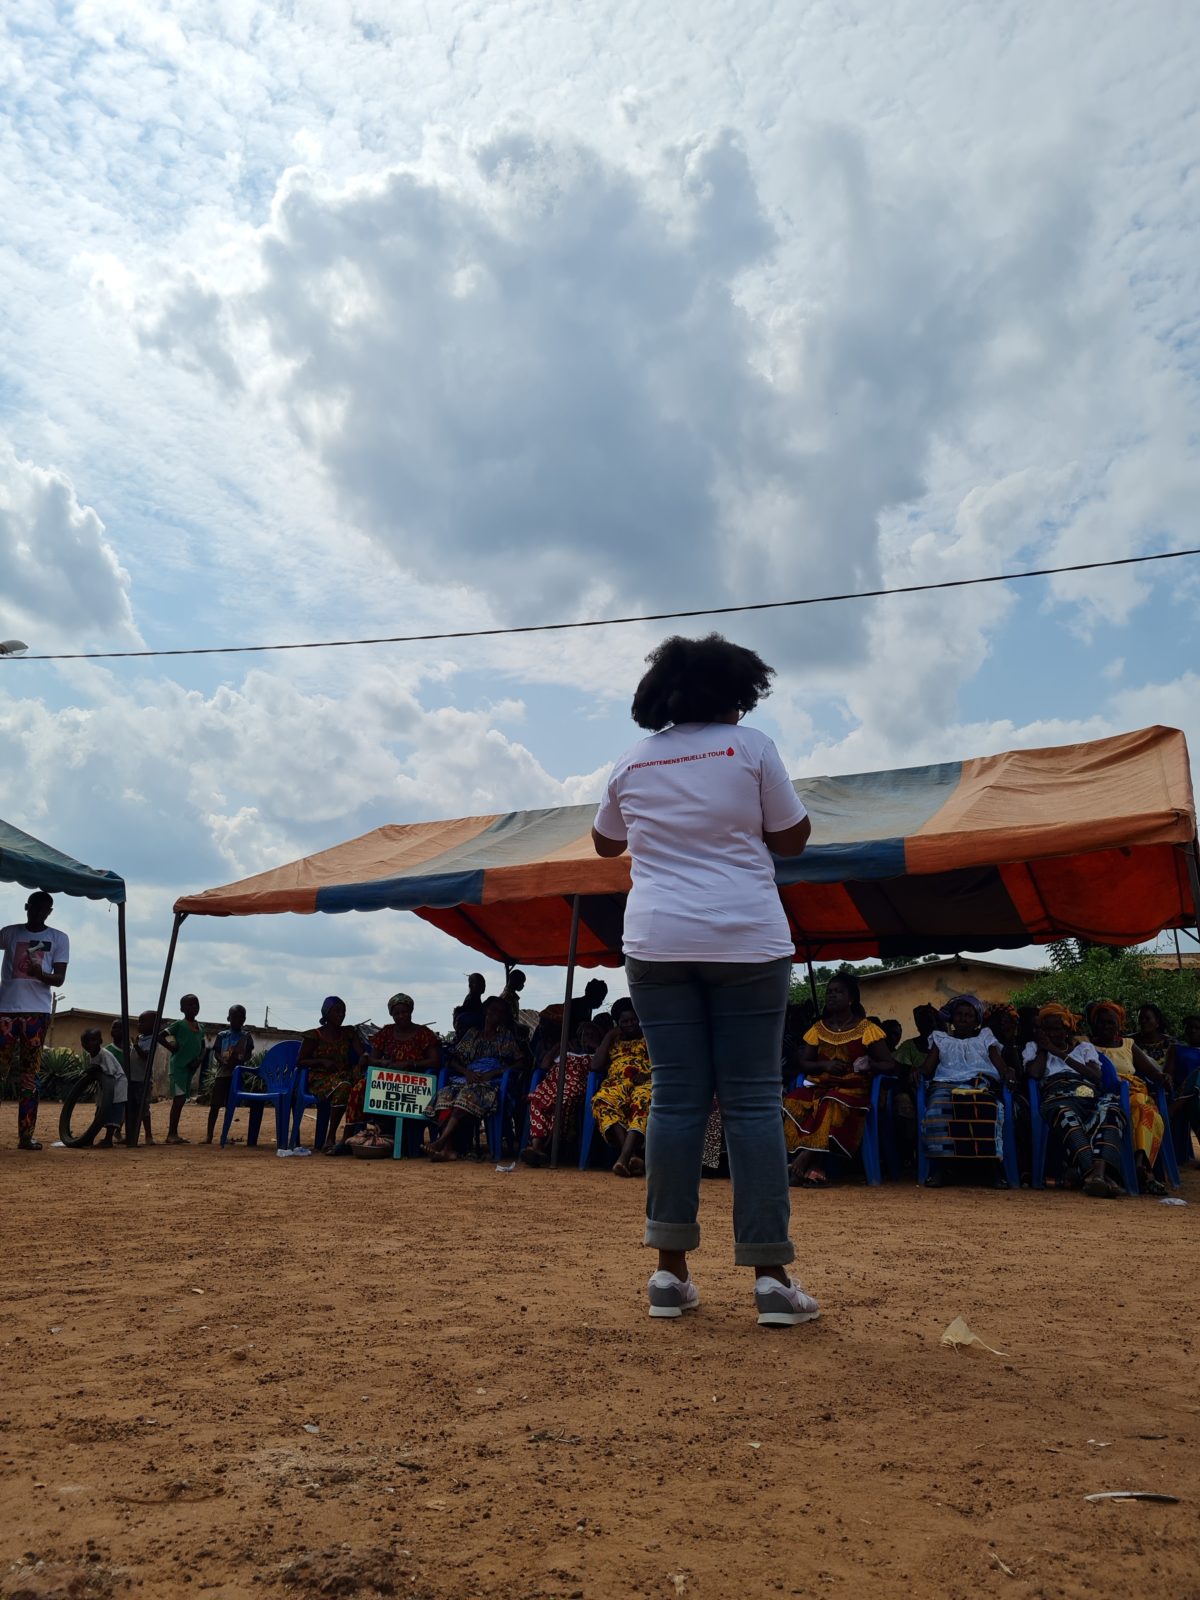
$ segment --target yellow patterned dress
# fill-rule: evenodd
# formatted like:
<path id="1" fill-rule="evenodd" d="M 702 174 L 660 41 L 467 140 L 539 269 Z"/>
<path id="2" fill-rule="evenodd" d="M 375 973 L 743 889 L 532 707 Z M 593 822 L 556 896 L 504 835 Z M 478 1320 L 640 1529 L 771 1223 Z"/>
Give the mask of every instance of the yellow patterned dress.
<path id="1" fill-rule="evenodd" d="M 592 1099 L 592 1110 L 597 1128 L 605 1138 L 614 1126 L 645 1134 L 651 1099 L 651 1065 L 644 1037 L 630 1040 L 619 1039 L 611 1046 L 608 1069 L 605 1078 Z"/>
<path id="2" fill-rule="evenodd" d="M 1161 1147 L 1164 1134 L 1164 1125 L 1153 1092 L 1144 1079 L 1136 1072 L 1133 1061 L 1133 1041 L 1125 1038 L 1119 1046 L 1107 1045 L 1097 1048 L 1110 1059 L 1119 1076 L 1129 1086 L 1130 1106 L 1130 1126 L 1135 1152 L 1144 1156 L 1149 1166 L 1153 1168 Z"/>
<path id="3" fill-rule="evenodd" d="M 870 1045 L 886 1038 L 879 1026 L 860 1018 L 848 1030 L 833 1030 L 821 1019 L 805 1033 L 803 1042 L 818 1049 L 818 1061 L 807 1066 L 804 1081 L 784 1097 L 785 1135 L 789 1151 L 836 1152 L 849 1157 L 858 1151 L 870 1106 L 870 1077 L 853 1071 L 855 1061 L 867 1055 Z"/>

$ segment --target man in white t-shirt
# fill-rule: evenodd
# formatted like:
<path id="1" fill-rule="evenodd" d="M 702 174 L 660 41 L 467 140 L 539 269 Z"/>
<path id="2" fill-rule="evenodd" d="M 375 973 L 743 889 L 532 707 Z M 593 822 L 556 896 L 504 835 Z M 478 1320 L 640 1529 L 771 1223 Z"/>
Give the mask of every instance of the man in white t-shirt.
<path id="1" fill-rule="evenodd" d="M 63 984 L 70 955 L 67 935 L 47 925 L 53 909 L 53 898 L 39 889 L 26 900 L 26 923 L 0 927 L 0 1082 L 19 1100 L 18 1125 L 20 1149 L 41 1150 L 41 1146 L 34 1136 L 38 1109 L 38 1087 L 44 1041 L 52 1010 L 52 990 Z"/>

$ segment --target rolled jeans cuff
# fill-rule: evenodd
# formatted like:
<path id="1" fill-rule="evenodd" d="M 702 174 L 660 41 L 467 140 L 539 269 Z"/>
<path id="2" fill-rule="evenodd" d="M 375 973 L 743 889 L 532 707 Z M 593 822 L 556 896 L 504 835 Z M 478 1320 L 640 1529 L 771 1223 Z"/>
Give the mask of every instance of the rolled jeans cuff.
<path id="1" fill-rule="evenodd" d="M 645 1246 L 667 1251 L 692 1251 L 698 1248 L 700 1243 L 700 1225 L 695 1222 L 684 1223 L 647 1220 L 643 1242 Z"/>
<path id="2" fill-rule="evenodd" d="M 739 1266 L 773 1266 L 790 1264 L 795 1258 L 794 1244 L 789 1239 L 777 1244 L 754 1242 L 735 1242 L 734 1251 L 734 1263 Z"/>

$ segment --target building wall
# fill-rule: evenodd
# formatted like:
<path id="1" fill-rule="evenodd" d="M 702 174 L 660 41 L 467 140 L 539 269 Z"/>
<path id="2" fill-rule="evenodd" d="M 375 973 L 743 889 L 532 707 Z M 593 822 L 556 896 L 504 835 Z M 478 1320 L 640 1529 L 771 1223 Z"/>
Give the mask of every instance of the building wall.
<path id="1" fill-rule="evenodd" d="M 928 1002 L 940 1007 L 958 993 L 973 993 L 986 1003 L 1007 1001 L 1033 976 L 1033 972 L 977 963 L 966 958 L 949 966 L 931 965 L 860 979 L 862 1001 L 869 1015 L 898 1018 L 904 1026 L 906 1037 L 912 1033 L 912 1013 L 915 1006 Z"/>

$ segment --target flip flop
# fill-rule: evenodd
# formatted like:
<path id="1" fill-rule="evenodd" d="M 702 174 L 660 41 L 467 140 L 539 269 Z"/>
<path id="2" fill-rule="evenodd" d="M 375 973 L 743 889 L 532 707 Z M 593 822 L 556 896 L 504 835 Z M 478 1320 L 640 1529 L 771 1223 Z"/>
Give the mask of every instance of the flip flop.
<path id="1" fill-rule="evenodd" d="M 1121 1192 L 1116 1185 L 1105 1178 L 1095 1177 L 1090 1177 L 1083 1182 L 1083 1191 L 1091 1197 L 1111 1199 L 1117 1198 Z"/>

